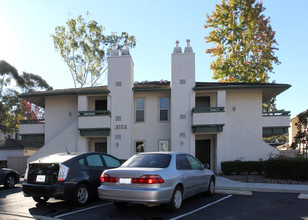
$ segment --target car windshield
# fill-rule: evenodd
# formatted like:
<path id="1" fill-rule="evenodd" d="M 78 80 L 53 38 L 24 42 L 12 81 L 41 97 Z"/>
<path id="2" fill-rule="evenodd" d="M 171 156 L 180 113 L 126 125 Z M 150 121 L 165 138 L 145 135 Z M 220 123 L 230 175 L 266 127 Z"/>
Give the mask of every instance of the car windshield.
<path id="1" fill-rule="evenodd" d="M 169 165 L 171 159 L 171 155 L 165 154 L 139 154 L 135 155 L 130 159 L 123 164 L 122 167 L 137 167 L 156 168 L 167 168 Z"/>

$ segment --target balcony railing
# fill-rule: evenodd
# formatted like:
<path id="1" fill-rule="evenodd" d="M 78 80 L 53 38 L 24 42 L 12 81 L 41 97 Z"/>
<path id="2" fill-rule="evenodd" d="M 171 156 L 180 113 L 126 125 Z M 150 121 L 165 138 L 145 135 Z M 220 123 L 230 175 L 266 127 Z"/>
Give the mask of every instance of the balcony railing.
<path id="1" fill-rule="evenodd" d="M 224 117 L 225 113 L 225 108 L 223 107 L 210 107 L 206 108 L 193 108 L 192 111 L 192 125 L 193 133 L 214 132 L 221 132 L 223 131 L 223 127 L 225 123 Z"/>
<path id="2" fill-rule="evenodd" d="M 85 116 L 110 116 L 111 114 L 112 113 L 108 110 L 98 110 L 94 111 L 79 111 L 79 116 L 82 116 L 80 117 Z"/>
<path id="3" fill-rule="evenodd" d="M 290 116 L 290 111 L 280 110 L 272 112 L 263 112 L 263 116 Z"/>
<path id="4" fill-rule="evenodd" d="M 29 119 L 27 120 L 20 120 L 19 123 L 22 124 L 40 124 L 45 123 L 45 119 Z"/>
<path id="5" fill-rule="evenodd" d="M 101 110 L 97 111 L 79 111 L 79 125 L 78 127 L 81 132 L 81 135 L 89 134 L 86 132 L 91 131 L 90 133 L 94 135 L 101 134 L 106 134 L 105 129 L 110 130 L 111 117 L 111 112 L 108 110 Z"/>
<path id="6" fill-rule="evenodd" d="M 224 107 L 209 107 L 205 108 L 194 108 L 192 109 L 192 113 L 201 113 L 216 112 L 222 112 L 226 111 L 224 109 Z"/>
<path id="7" fill-rule="evenodd" d="M 31 119 L 29 120 L 20 120 L 19 123 L 19 132 L 21 135 L 32 134 L 44 134 L 45 130 L 45 119 Z"/>

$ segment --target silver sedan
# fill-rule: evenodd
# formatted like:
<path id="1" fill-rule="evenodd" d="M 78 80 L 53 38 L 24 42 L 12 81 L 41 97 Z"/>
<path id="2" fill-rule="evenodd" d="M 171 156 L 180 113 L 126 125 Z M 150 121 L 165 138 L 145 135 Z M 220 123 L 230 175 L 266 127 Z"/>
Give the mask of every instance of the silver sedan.
<path id="1" fill-rule="evenodd" d="M 101 185 L 98 189 L 99 198 L 113 201 L 117 207 L 121 207 L 126 206 L 129 202 L 145 204 L 149 205 L 154 204 L 167 204 L 169 211 L 175 211 L 180 210 L 183 200 L 199 193 L 204 193 L 210 196 L 214 194 L 215 188 L 215 176 L 213 172 L 207 168 L 208 166 L 202 164 L 193 156 L 185 153 L 171 152 L 154 152 L 152 153 L 144 153 L 136 154 L 124 163 L 121 167 L 104 171 L 101 176 Z"/>

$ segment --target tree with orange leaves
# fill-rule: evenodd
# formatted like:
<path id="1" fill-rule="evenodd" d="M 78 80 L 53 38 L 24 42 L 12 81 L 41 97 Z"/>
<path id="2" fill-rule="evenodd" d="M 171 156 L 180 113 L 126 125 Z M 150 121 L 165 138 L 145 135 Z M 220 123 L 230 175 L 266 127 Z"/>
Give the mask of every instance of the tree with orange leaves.
<path id="1" fill-rule="evenodd" d="M 256 0 L 222 0 L 222 4 L 217 4 L 211 16 L 207 14 L 207 19 L 204 28 L 208 29 L 212 29 L 206 38 L 206 42 L 216 45 L 206 50 L 206 53 L 218 58 L 211 63 L 210 68 L 214 71 L 213 79 L 223 82 L 267 83 L 269 83 L 269 73 L 273 73 L 273 64 L 280 64 L 278 57 L 274 54 L 278 44 L 275 39 L 275 34 L 270 24 L 270 17 L 266 18 L 262 13 L 265 9 L 261 1 L 259 4 Z M 274 99 L 265 105 L 265 110 L 275 110 Z"/>

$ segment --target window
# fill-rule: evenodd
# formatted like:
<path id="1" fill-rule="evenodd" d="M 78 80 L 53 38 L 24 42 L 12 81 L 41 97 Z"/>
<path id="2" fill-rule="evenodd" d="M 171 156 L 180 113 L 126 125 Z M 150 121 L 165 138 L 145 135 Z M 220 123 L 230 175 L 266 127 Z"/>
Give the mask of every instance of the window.
<path id="1" fill-rule="evenodd" d="M 169 141 L 167 140 L 159 140 L 159 151 L 168 151 L 169 149 Z"/>
<path id="2" fill-rule="evenodd" d="M 100 155 L 96 154 L 94 155 L 90 155 L 86 157 L 86 159 L 88 166 L 94 166 L 103 167 L 103 165 Z"/>
<path id="3" fill-rule="evenodd" d="M 199 161 L 198 161 L 193 157 L 189 155 L 186 155 L 187 158 L 193 170 L 201 170 L 202 168 L 202 167 Z"/>
<path id="4" fill-rule="evenodd" d="M 210 96 L 207 96 L 203 97 L 196 97 L 196 108 L 209 108 L 210 106 Z"/>
<path id="5" fill-rule="evenodd" d="M 119 167 L 121 165 L 120 161 L 114 158 L 107 155 L 103 155 L 103 157 L 105 161 L 107 167 Z"/>
<path id="6" fill-rule="evenodd" d="M 139 141 L 137 142 L 136 143 L 136 153 L 139 153 L 144 152 L 144 142 L 143 141 Z"/>
<path id="7" fill-rule="evenodd" d="M 169 98 L 167 97 L 163 97 L 159 99 L 159 115 L 160 121 L 168 121 L 169 119 Z"/>
<path id="8" fill-rule="evenodd" d="M 135 114 L 136 112 L 135 118 L 136 122 L 144 122 L 144 118 L 145 106 L 145 99 L 143 98 L 136 98 L 135 101 Z"/>
<path id="9" fill-rule="evenodd" d="M 137 154 L 125 162 L 122 166 L 123 167 L 140 167 L 159 168 L 166 168 L 169 166 L 171 159 L 171 155 L 165 154 Z"/>
<path id="10" fill-rule="evenodd" d="M 185 155 L 177 155 L 176 160 L 176 168 L 180 170 L 191 170 L 192 168 L 190 164 Z"/>

